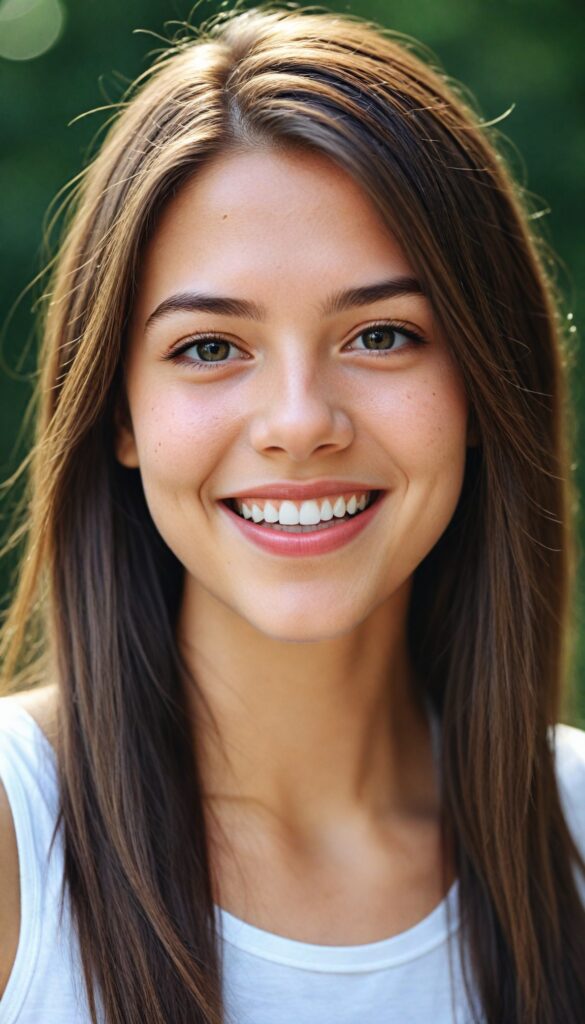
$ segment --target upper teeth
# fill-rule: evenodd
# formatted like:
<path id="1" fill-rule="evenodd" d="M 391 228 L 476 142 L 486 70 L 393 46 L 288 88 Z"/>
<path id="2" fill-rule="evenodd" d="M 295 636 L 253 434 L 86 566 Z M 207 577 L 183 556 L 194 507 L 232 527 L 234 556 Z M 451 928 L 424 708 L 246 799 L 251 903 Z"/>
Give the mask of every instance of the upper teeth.
<path id="1" fill-rule="evenodd" d="M 234 499 L 237 511 L 247 519 L 251 518 L 257 523 L 263 521 L 285 525 L 314 525 L 322 521 L 332 520 L 333 516 L 340 518 L 348 514 L 352 515 L 365 508 L 371 492 L 364 492 L 358 495 L 354 494 L 346 500 L 343 496 L 312 500 L 308 500 L 298 504 L 289 500 L 277 501 L 247 500 Z"/>

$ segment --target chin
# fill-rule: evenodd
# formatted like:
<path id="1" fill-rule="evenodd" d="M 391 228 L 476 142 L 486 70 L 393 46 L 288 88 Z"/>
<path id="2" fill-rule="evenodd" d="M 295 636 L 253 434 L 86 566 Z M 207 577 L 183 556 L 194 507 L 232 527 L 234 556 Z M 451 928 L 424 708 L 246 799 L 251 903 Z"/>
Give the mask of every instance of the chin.
<path id="1" fill-rule="evenodd" d="M 352 614 L 343 615 L 338 612 L 334 614 L 323 609 L 321 613 L 309 608 L 302 613 L 278 614 L 273 608 L 271 616 L 247 618 L 251 625 L 266 636 L 278 641 L 296 643 L 316 643 L 334 639 L 348 634 L 360 624 L 354 609 Z"/>

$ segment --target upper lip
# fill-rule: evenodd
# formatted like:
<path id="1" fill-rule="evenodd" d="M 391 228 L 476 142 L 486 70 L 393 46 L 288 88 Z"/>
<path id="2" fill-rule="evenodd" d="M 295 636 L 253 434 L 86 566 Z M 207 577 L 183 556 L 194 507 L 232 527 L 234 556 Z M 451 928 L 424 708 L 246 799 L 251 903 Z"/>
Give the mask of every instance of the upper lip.
<path id="1" fill-rule="evenodd" d="M 360 482 L 336 479 L 329 479 L 325 480 L 317 480 L 305 483 L 289 481 L 261 485 L 241 490 L 233 493 L 221 500 L 227 500 L 227 498 L 279 498 L 299 501 L 339 494 L 350 492 L 371 492 L 379 489 Z"/>

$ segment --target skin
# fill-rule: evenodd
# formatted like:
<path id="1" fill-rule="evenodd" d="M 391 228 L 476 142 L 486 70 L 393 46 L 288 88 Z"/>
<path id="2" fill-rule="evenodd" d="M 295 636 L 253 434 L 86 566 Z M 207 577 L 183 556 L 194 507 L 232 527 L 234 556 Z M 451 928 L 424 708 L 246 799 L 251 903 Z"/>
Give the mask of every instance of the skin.
<path id="1" fill-rule="evenodd" d="M 453 514 L 462 486 L 468 435 L 468 404 L 461 377 L 424 295 L 395 296 L 324 317 L 318 308 L 334 292 L 402 275 L 417 276 L 360 186 L 322 155 L 254 150 L 223 155 L 199 172 L 167 205 L 143 258 L 126 351 L 126 390 L 131 423 L 118 418 L 116 456 L 123 465 L 140 470 L 149 509 L 162 537 L 186 569 L 185 590 L 176 635 L 208 706 L 192 688 L 188 694 L 209 813 L 217 900 L 254 923 L 303 940 L 334 943 L 374 941 L 415 923 L 441 899 L 438 842 L 439 801 L 426 714 L 413 696 L 413 674 L 406 643 L 406 621 L 413 571 L 442 535 Z M 363 481 L 366 487 L 388 490 L 383 509 L 355 540 L 333 553 L 298 560 L 269 554 L 248 543 L 219 510 L 218 499 L 260 484 L 326 477 Z M 150 314 L 171 294 L 196 290 L 245 299 L 267 307 L 263 320 L 191 311 L 174 311 L 145 327 Z M 213 329 L 235 345 L 206 371 L 164 359 L 179 342 Z M 400 321 L 422 334 L 428 344 L 417 346 L 398 333 L 385 357 L 367 349 L 362 332 L 379 320 Z M 200 362 L 206 351 L 192 346 L 183 357 Z"/>

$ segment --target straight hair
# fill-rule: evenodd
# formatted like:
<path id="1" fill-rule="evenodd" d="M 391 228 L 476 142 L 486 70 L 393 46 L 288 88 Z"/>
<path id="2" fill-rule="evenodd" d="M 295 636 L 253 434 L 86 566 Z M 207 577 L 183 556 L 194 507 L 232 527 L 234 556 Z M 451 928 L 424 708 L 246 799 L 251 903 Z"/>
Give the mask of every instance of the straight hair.
<path id="1" fill-rule="evenodd" d="M 453 844 L 459 888 L 460 946 L 466 988 L 488 1024 L 582 1024 L 585 1001 L 585 913 L 575 875 L 585 867 L 563 814 L 556 777 L 551 729 L 564 712 L 570 661 L 575 564 L 574 493 L 570 475 L 571 423 L 567 398 L 567 355 L 554 290 L 519 187 L 515 185 L 491 133 L 468 100 L 410 41 L 358 16 L 269 5 L 219 14 L 197 30 L 186 28 L 140 77 L 119 105 L 99 152 L 74 185 L 65 231 L 45 302 L 33 445 L 18 472 L 28 479 L 22 514 L 8 546 L 22 545 L 18 576 L 0 640 L 4 689 L 54 680 L 59 692 L 57 760 L 65 860 L 62 892 L 70 897 L 93 1024 L 101 1011 L 109 1024 L 221 1024 L 221 969 L 206 832 L 207 809 L 183 693 L 189 676 L 175 637 L 185 570 L 158 534 L 147 508 L 139 471 L 121 466 L 113 454 L 116 416 L 129 416 L 124 390 L 125 339 L 141 257 L 166 202 L 205 165 L 226 152 L 263 148 L 304 150 L 327 156 L 359 183 L 412 263 L 462 375 L 480 443 L 469 449 L 461 498 L 446 531 L 415 572 L 407 631 L 417 678 L 441 719 L 442 840 Z"/>

